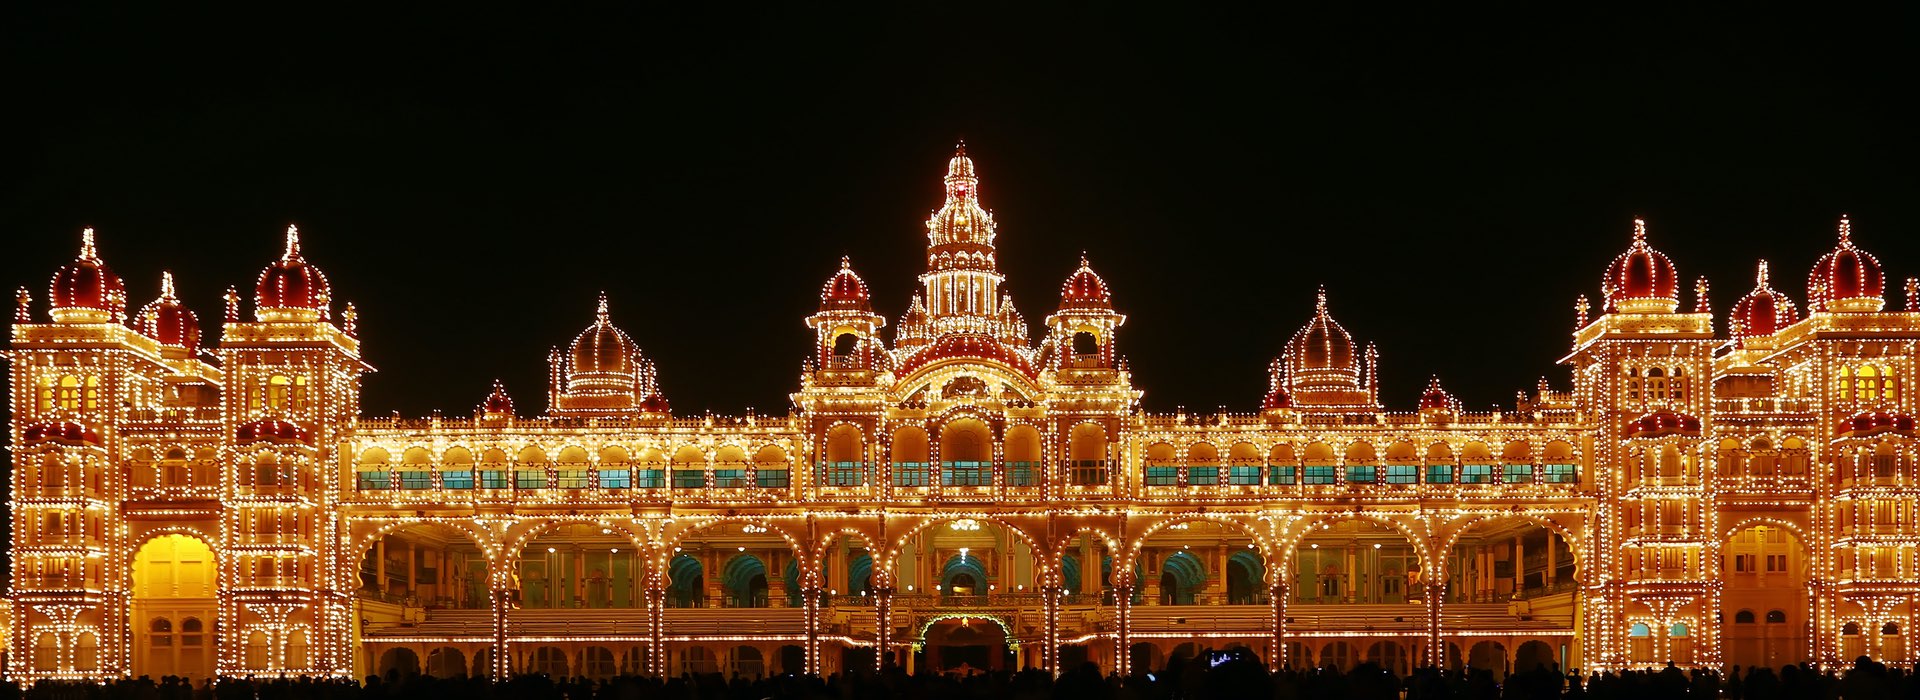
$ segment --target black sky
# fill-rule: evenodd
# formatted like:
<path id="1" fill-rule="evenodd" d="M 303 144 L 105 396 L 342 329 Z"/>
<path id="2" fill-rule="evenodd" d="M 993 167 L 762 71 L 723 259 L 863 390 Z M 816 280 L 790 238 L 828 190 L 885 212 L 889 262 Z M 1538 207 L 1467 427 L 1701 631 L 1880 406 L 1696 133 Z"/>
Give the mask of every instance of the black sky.
<path id="1" fill-rule="evenodd" d="M 1836 216 L 1853 213 L 1858 242 L 1888 264 L 1891 287 L 1920 271 L 1913 17 L 1899 14 L 1754 15 L 1746 8 L 1685 14 L 1580 15 L 1484 14 L 1251 15 L 1219 9 L 1133 15 L 1093 4 L 1011 11 L 949 3 L 952 12 L 909 16 L 812 4 L 775 12 L 730 5 L 707 16 L 676 16 L 651 3 L 513 9 L 383 7 L 377 12 L 211 14 L 167 2 L 129 10 L 7 7 L 4 18 L 4 151 L 0 153 L 0 281 L 30 287 L 43 307 L 48 274 L 71 257 L 82 225 L 99 228 L 102 253 L 144 304 L 164 267 L 178 271 L 182 293 L 212 326 L 226 285 L 248 289 L 289 221 L 302 226 L 307 254 L 363 312 L 369 414 L 467 413 L 499 376 L 529 412 L 543 408 L 544 355 L 590 322 L 595 293 L 608 292 L 615 317 L 657 362 L 677 412 L 784 411 L 810 338 L 801 323 L 842 253 L 851 255 L 889 319 L 898 319 L 920 271 L 926 213 L 939 204 L 939 178 L 955 137 L 966 137 L 1001 227 L 1001 261 L 1020 309 L 1037 328 L 1083 249 L 1131 318 L 1120 339 L 1151 410 L 1253 408 L 1264 388 L 1266 363 L 1310 314 L 1314 287 L 1327 284 L 1335 316 L 1361 339 L 1379 342 L 1389 407 L 1411 408 L 1428 373 L 1437 373 L 1474 408 L 1505 402 L 1542 375 L 1567 384 L 1553 362 L 1566 349 L 1576 294 L 1591 294 L 1639 215 L 1686 279 L 1708 275 L 1721 313 L 1750 286 L 1754 260 L 1772 258 L 1780 287 L 1804 301 L 1806 268 L 1831 246 Z"/>

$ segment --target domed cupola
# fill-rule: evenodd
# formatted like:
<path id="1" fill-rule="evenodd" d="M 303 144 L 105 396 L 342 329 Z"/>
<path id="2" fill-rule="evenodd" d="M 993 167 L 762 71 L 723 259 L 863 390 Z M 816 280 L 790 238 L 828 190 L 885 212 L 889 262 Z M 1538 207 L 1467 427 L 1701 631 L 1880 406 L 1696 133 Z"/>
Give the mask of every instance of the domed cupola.
<path id="1" fill-rule="evenodd" d="M 1330 317 L 1325 287 L 1318 292 L 1314 317 L 1290 339 L 1283 354 L 1281 366 L 1276 367 L 1276 376 L 1283 378 L 1295 404 L 1302 408 L 1377 409 L 1377 396 L 1374 391 L 1374 357 L 1371 347 L 1366 351 L 1364 364 L 1351 335 Z"/>
<path id="2" fill-rule="evenodd" d="M 163 352 L 176 357 L 189 357 L 199 344 L 201 331 L 196 314 L 185 306 L 176 295 L 172 273 L 163 271 L 160 296 L 142 309 L 138 317 L 139 331 L 158 342 L 163 348 Z"/>
<path id="3" fill-rule="evenodd" d="M 839 270 L 823 285 L 820 310 L 824 312 L 829 311 L 848 311 L 871 312 L 870 294 L 866 283 L 851 268 L 850 258 L 843 256 Z"/>
<path id="4" fill-rule="evenodd" d="M 257 320 L 264 322 L 310 322 L 327 320 L 331 298 L 330 285 L 321 270 L 304 260 L 300 250 L 299 234 L 296 226 L 290 225 L 286 233 L 286 246 L 281 258 L 268 265 L 262 272 L 256 286 L 255 301 L 255 313 Z"/>
<path id="5" fill-rule="evenodd" d="M 973 162 L 967 154 L 964 140 L 957 145 L 944 180 L 946 199 L 944 206 L 935 212 L 927 224 L 930 243 L 934 246 L 958 244 L 970 244 L 988 247 L 964 252 L 983 256 L 974 264 L 982 269 L 992 270 L 991 248 L 996 234 L 996 226 L 991 214 L 981 206 L 978 193 L 979 181 Z"/>
<path id="6" fill-rule="evenodd" d="M 1880 263 L 1874 256 L 1856 247 L 1851 240 L 1851 226 L 1849 217 L 1842 216 L 1839 225 L 1839 242 L 1836 248 L 1819 259 L 1810 274 L 1808 294 L 1810 312 L 1873 312 L 1884 308 L 1884 274 Z"/>
<path id="7" fill-rule="evenodd" d="M 1643 313 L 1670 313 L 1678 309 L 1677 273 L 1670 259 L 1647 244 L 1645 221 L 1635 218 L 1632 246 L 1612 262 L 1602 283 L 1602 296 L 1607 302 L 1606 312 Z"/>
<path id="8" fill-rule="evenodd" d="M 500 380 L 496 379 L 489 394 L 478 408 L 477 412 L 482 419 L 492 418 L 509 417 L 514 415 L 513 401 Z"/>
<path id="9" fill-rule="evenodd" d="M 1797 310 L 1791 299 L 1785 294 L 1771 288 L 1769 282 L 1768 263 L 1764 260 L 1759 263 L 1756 287 L 1734 305 L 1731 315 L 1731 333 L 1736 343 L 1743 345 L 1747 339 L 1769 336 L 1797 321 Z"/>
<path id="10" fill-rule="evenodd" d="M 1457 401 L 1443 388 L 1436 374 L 1431 378 L 1428 386 L 1421 396 L 1419 404 L 1419 410 L 1424 413 L 1430 411 L 1457 411 Z"/>
<path id="11" fill-rule="evenodd" d="M 1065 282 L 1062 289 L 1060 307 L 1061 311 L 1076 310 L 1103 312 L 1112 310 L 1112 299 L 1108 286 L 1101 277 L 1090 268 L 1086 255 L 1082 254 L 1079 267 Z"/>
<path id="12" fill-rule="evenodd" d="M 576 337 L 571 347 L 567 386 L 569 391 L 600 389 L 630 392 L 636 380 L 636 367 L 640 359 L 638 346 L 626 333 L 611 324 L 607 298 L 602 294 L 598 303 L 595 322 Z"/>
<path id="13" fill-rule="evenodd" d="M 59 323 L 97 323 L 118 322 L 124 320 L 127 302 L 123 281 L 99 258 L 95 249 L 93 228 L 86 228 L 82 234 L 82 245 L 76 260 L 60 268 L 52 278 L 50 293 L 52 319 Z"/>

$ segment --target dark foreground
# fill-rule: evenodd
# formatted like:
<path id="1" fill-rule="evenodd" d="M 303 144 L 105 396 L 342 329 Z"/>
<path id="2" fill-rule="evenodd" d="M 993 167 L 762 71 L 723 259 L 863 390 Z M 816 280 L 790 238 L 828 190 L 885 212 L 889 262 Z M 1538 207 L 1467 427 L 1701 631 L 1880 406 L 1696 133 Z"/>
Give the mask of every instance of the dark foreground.
<path id="1" fill-rule="evenodd" d="M 1255 661 L 1232 660 L 1215 667 L 1194 664 L 1130 678 L 1103 676 L 1091 666 L 1066 673 L 1057 681 L 1038 671 L 961 676 L 909 675 L 896 671 L 832 676 L 783 676 L 755 679 L 707 674 L 666 679 L 623 677 L 600 681 L 523 676 L 497 683 L 474 679 L 370 677 L 364 683 L 333 680 L 228 680 L 211 687 L 190 685 L 175 678 L 123 680 L 106 683 L 45 682 L 26 688 L 0 683 L 0 700 L 464 700 L 761 700 L 767 698 L 850 700 L 1162 700 L 1214 698 L 1380 700 L 1462 700 L 1580 698 L 1638 700 L 1721 698 L 1764 700 L 1899 699 L 1920 698 L 1915 669 L 1890 668 L 1862 659 L 1844 674 L 1797 667 L 1749 669 L 1724 676 L 1708 670 L 1689 672 L 1670 667 L 1662 671 L 1580 676 L 1546 668 L 1511 675 L 1499 684 L 1488 671 L 1444 672 L 1425 668 L 1403 678 L 1366 664 L 1346 673 L 1329 670 L 1268 672 Z"/>

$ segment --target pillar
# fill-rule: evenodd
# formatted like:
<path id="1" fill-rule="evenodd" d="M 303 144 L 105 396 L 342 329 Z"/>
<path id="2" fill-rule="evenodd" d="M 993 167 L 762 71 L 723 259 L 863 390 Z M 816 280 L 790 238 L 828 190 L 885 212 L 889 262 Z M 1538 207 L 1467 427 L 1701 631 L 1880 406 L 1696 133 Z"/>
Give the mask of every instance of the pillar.
<path id="1" fill-rule="evenodd" d="M 490 658 L 493 667 L 484 670 L 494 681 L 504 681 L 511 672 L 510 650 L 507 637 L 507 626 L 508 616 L 513 606 L 514 590 L 501 588 L 496 585 L 490 591 L 492 610 L 492 644 Z"/>
<path id="2" fill-rule="evenodd" d="M 1080 590 L 1074 592 L 1081 594 L 1093 594 L 1099 592 L 1101 566 L 1101 562 L 1094 558 L 1093 536 L 1089 534 L 1083 534 L 1081 544 L 1079 561 L 1081 570 L 1081 581 Z"/>
<path id="3" fill-rule="evenodd" d="M 383 600 L 387 592 L 386 567 L 386 537 L 382 536 L 375 544 L 376 572 L 376 579 L 375 588 L 379 598 Z"/>
<path id="4" fill-rule="evenodd" d="M 414 540 L 407 540 L 407 569 L 405 576 L 407 594 L 417 596 L 417 573 L 419 564 L 418 559 L 418 543 Z"/>
<path id="5" fill-rule="evenodd" d="M 802 587 L 802 601 L 805 632 L 805 645 L 806 673 L 818 675 L 822 674 L 822 664 L 819 634 L 821 621 L 820 596 L 823 590 L 816 584 L 809 584 Z"/>
<path id="6" fill-rule="evenodd" d="M 1344 548 L 1343 557 L 1343 572 L 1347 579 L 1344 592 L 1343 601 L 1350 604 L 1356 601 L 1357 589 L 1362 580 L 1356 568 L 1357 559 L 1356 550 L 1357 544 L 1350 544 Z"/>
<path id="7" fill-rule="evenodd" d="M 1513 584 L 1513 593 L 1518 594 L 1524 589 L 1525 562 L 1523 554 L 1524 550 L 1522 539 L 1517 535 L 1512 539 L 1512 547 L 1510 555 L 1513 560 L 1514 579 Z"/>
<path id="8" fill-rule="evenodd" d="M 1289 661 L 1286 640 L 1286 622 L 1289 599 L 1291 594 L 1290 586 L 1284 583 L 1276 583 L 1269 586 L 1268 591 L 1270 600 L 1269 649 L 1267 656 L 1269 669 L 1276 671 L 1286 667 Z"/>
<path id="9" fill-rule="evenodd" d="M 1130 581 L 1114 585 L 1115 601 L 1115 648 L 1116 660 L 1113 667 L 1118 674 L 1124 677 L 1131 674 L 1131 616 L 1132 598 L 1134 594 L 1134 584 Z M 1116 571 L 1116 579 L 1121 575 Z"/>
<path id="10" fill-rule="evenodd" d="M 1557 548 L 1555 544 L 1555 533 L 1548 529 L 1546 536 L 1546 568 L 1544 580 L 1550 592 L 1557 584 Z"/>
<path id="11" fill-rule="evenodd" d="M 664 638 L 666 630 L 665 618 L 666 596 L 664 573 L 657 573 L 646 577 L 642 595 L 645 601 L 648 636 L 647 641 L 647 672 L 657 677 L 663 677 L 667 675 L 668 666 Z"/>
<path id="12" fill-rule="evenodd" d="M 1446 661 L 1446 648 L 1443 636 L 1443 609 L 1446 584 L 1442 582 L 1430 582 L 1425 585 L 1425 636 L 1427 651 L 1424 663 L 1437 668 L 1443 668 Z"/>
<path id="13" fill-rule="evenodd" d="M 1044 624 L 1040 664 L 1049 674 L 1058 677 L 1060 670 L 1059 665 L 1059 619 L 1064 592 L 1061 587 L 1050 585 L 1043 588 L 1042 593 Z"/>
<path id="14" fill-rule="evenodd" d="M 895 652 L 893 636 L 892 607 L 895 588 L 890 580 L 883 585 L 875 587 L 872 592 L 877 625 L 876 629 L 875 656 L 876 671 Z"/>

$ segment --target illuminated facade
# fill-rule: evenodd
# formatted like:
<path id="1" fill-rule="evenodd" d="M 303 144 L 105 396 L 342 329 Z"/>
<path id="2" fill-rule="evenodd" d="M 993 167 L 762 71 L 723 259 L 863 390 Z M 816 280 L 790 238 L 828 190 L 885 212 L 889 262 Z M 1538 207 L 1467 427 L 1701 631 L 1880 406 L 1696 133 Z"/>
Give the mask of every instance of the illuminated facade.
<path id="1" fill-rule="evenodd" d="M 1761 276 L 1716 334 L 1703 280 L 1685 312 L 1673 263 L 1649 246 L 1643 224 L 1604 277 L 1597 315 L 1582 298 L 1569 355 L 1573 389 L 1524 391 L 1511 411 L 1468 413 L 1434 379 L 1412 413 L 1382 410 L 1377 353 L 1335 323 L 1325 290 L 1273 363 L 1258 412 L 1210 415 L 1145 413 L 1118 347 L 1126 318 L 1084 258 L 1034 340 L 1000 282 L 993 217 L 981 204 L 973 161 L 962 150 L 948 163 L 944 205 L 927 221 L 927 272 L 888 342 L 863 281 L 843 259 L 806 323 L 816 342 L 786 416 L 675 417 L 638 342 L 614 324 L 622 308 L 604 298 L 572 345 L 552 353 L 545 414 L 526 416 L 497 383 L 470 418 L 364 418 L 356 319 L 301 251 L 296 230 L 256 283 L 250 315 L 232 290 L 211 349 L 165 277 L 159 298 L 129 316 L 126 290 L 86 237 L 79 257 L 56 273 L 44 316 L 21 289 L 11 340 L 14 570 L 7 600 L 10 678 L 424 672 L 445 675 L 833 671 L 879 664 L 947 668 L 1059 667 L 1089 661 L 1121 673 L 1206 647 L 1245 647 L 1273 665 L 1471 665 L 1507 671 L 1550 661 L 1583 668 L 1841 661 L 1860 654 L 1907 662 L 1920 585 L 1920 486 L 1913 395 L 1920 316 L 1911 279 L 1901 310 L 1887 310 L 1881 264 L 1852 243 L 1849 223 L 1810 276 L 1806 314 Z"/>

